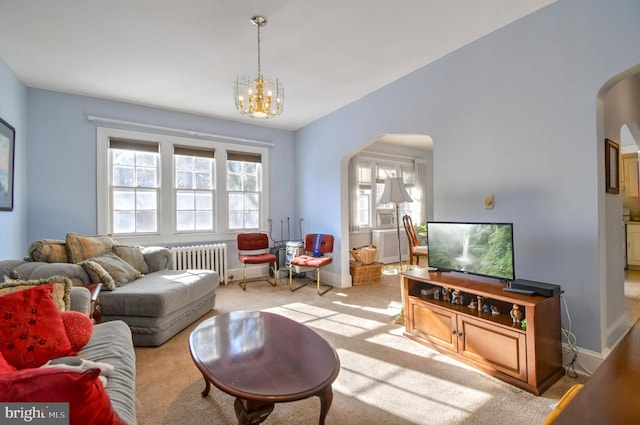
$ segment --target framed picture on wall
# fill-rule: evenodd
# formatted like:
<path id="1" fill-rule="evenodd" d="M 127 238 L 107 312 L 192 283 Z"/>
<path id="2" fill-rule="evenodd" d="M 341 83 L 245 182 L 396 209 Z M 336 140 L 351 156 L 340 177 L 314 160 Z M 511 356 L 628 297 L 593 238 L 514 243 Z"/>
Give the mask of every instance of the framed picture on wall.
<path id="1" fill-rule="evenodd" d="M 0 211 L 13 211 L 14 161 L 15 137 L 15 129 L 0 117 Z"/>
<path id="2" fill-rule="evenodd" d="M 619 184 L 619 152 L 620 154 L 619 144 L 609 139 L 605 139 L 605 162 L 606 184 L 606 193 L 619 194 L 620 189 Z"/>

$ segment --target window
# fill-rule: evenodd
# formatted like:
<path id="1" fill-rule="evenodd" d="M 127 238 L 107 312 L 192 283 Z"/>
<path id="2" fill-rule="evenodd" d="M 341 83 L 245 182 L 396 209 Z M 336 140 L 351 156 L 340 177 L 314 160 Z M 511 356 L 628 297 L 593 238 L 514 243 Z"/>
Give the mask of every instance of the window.
<path id="1" fill-rule="evenodd" d="M 261 179 L 262 175 L 261 158 L 259 155 L 254 155 L 236 152 L 227 152 L 227 180 L 228 202 L 228 220 L 230 229 L 256 229 L 259 227 L 260 209 L 260 201 L 262 189 Z"/>
<path id="2" fill-rule="evenodd" d="M 159 158 L 157 145 L 111 139 L 110 144 L 111 179 L 110 190 L 111 198 L 113 207 L 111 211 L 111 226 L 114 233 L 143 233 L 156 232 L 158 223 Z"/>
<path id="3" fill-rule="evenodd" d="M 262 191 L 268 171 L 268 151 L 267 143 L 255 141 L 256 147 L 246 140 L 236 143 L 155 134 L 126 130 L 98 127 L 97 196 L 98 234 L 111 234 L 119 240 L 129 243 L 144 244 L 157 243 L 161 244 L 203 242 L 234 239 L 237 232 L 247 229 L 258 230 L 267 228 L 268 194 Z"/>
<path id="4" fill-rule="evenodd" d="M 176 231 L 180 232 L 191 231 L 210 231 L 214 229 L 215 168 L 214 155 L 214 150 L 204 150 L 174 146 L 174 153 L 176 221 Z"/>
<path id="5" fill-rule="evenodd" d="M 361 157 L 353 160 L 350 166 L 356 168 L 349 174 L 356 180 L 355 185 L 352 184 L 351 189 L 357 192 L 350 208 L 355 208 L 356 213 L 351 215 L 352 222 L 349 227 L 353 230 L 371 228 L 393 227 L 395 223 L 395 204 L 380 204 L 385 182 L 388 177 L 402 176 L 405 187 L 414 202 L 400 203 L 399 208 L 400 217 L 406 214 L 411 216 L 413 221 L 417 223 L 422 222 L 421 215 L 422 202 L 421 195 L 422 190 L 420 186 L 424 186 L 427 182 L 418 182 L 416 178 L 415 166 L 412 161 L 394 161 L 382 157 L 371 157 Z"/>

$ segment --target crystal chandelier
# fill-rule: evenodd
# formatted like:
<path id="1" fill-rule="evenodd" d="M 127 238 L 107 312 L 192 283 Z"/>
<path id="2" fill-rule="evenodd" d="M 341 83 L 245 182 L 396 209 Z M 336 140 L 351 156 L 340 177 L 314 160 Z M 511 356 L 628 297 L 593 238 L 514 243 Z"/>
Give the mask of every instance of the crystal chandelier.
<path id="1" fill-rule="evenodd" d="M 251 19 L 252 23 L 257 26 L 258 32 L 258 70 L 257 74 L 248 74 L 237 77 L 234 86 L 234 92 L 236 107 L 239 112 L 254 118 L 266 118 L 278 116 L 282 112 L 284 100 L 284 89 L 283 85 L 278 78 L 274 79 L 261 73 L 260 50 L 260 28 L 266 25 L 266 19 L 261 16 L 256 16 Z"/>

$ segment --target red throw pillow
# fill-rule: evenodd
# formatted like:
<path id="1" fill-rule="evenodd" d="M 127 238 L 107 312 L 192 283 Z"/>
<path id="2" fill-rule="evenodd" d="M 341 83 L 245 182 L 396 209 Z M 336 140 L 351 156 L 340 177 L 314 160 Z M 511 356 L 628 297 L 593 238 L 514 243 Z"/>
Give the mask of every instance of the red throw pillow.
<path id="1" fill-rule="evenodd" d="M 8 373 L 0 374 L 0 402 L 69 402 L 69 425 L 126 425 L 113 410 L 108 395 L 98 378 L 100 370 L 96 368 L 80 371 L 63 368 L 46 367 L 42 368 L 26 369 Z"/>
<path id="2" fill-rule="evenodd" d="M 61 317 L 66 333 L 71 345 L 71 352 L 79 352 L 89 341 L 93 330 L 93 325 L 91 319 L 85 314 L 75 311 L 65 311 L 60 313 Z"/>
<path id="3" fill-rule="evenodd" d="M 8 363 L 0 351 L 0 373 L 11 372 L 16 370 L 16 368 Z"/>
<path id="4" fill-rule="evenodd" d="M 52 284 L 45 284 L 28 289 L 0 296 L 0 351 L 8 363 L 19 369 L 38 367 L 44 364 L 51 359 L 63 356 L 69 353 L 71 348 L 60 314 L 52 297 Z"/>

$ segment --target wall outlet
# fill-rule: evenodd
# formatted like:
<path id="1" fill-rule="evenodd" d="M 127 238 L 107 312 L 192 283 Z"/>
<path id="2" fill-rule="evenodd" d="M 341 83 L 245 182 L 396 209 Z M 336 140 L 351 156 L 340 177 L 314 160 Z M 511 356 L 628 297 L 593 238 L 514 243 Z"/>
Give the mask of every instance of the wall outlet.
<path id="1" fill-rule="evenodd" d="M 484 208 L 487 209 L 493 209 L 494 207 L 494 202 L 493 195 L 486 195 L 484 199 Z"/>

